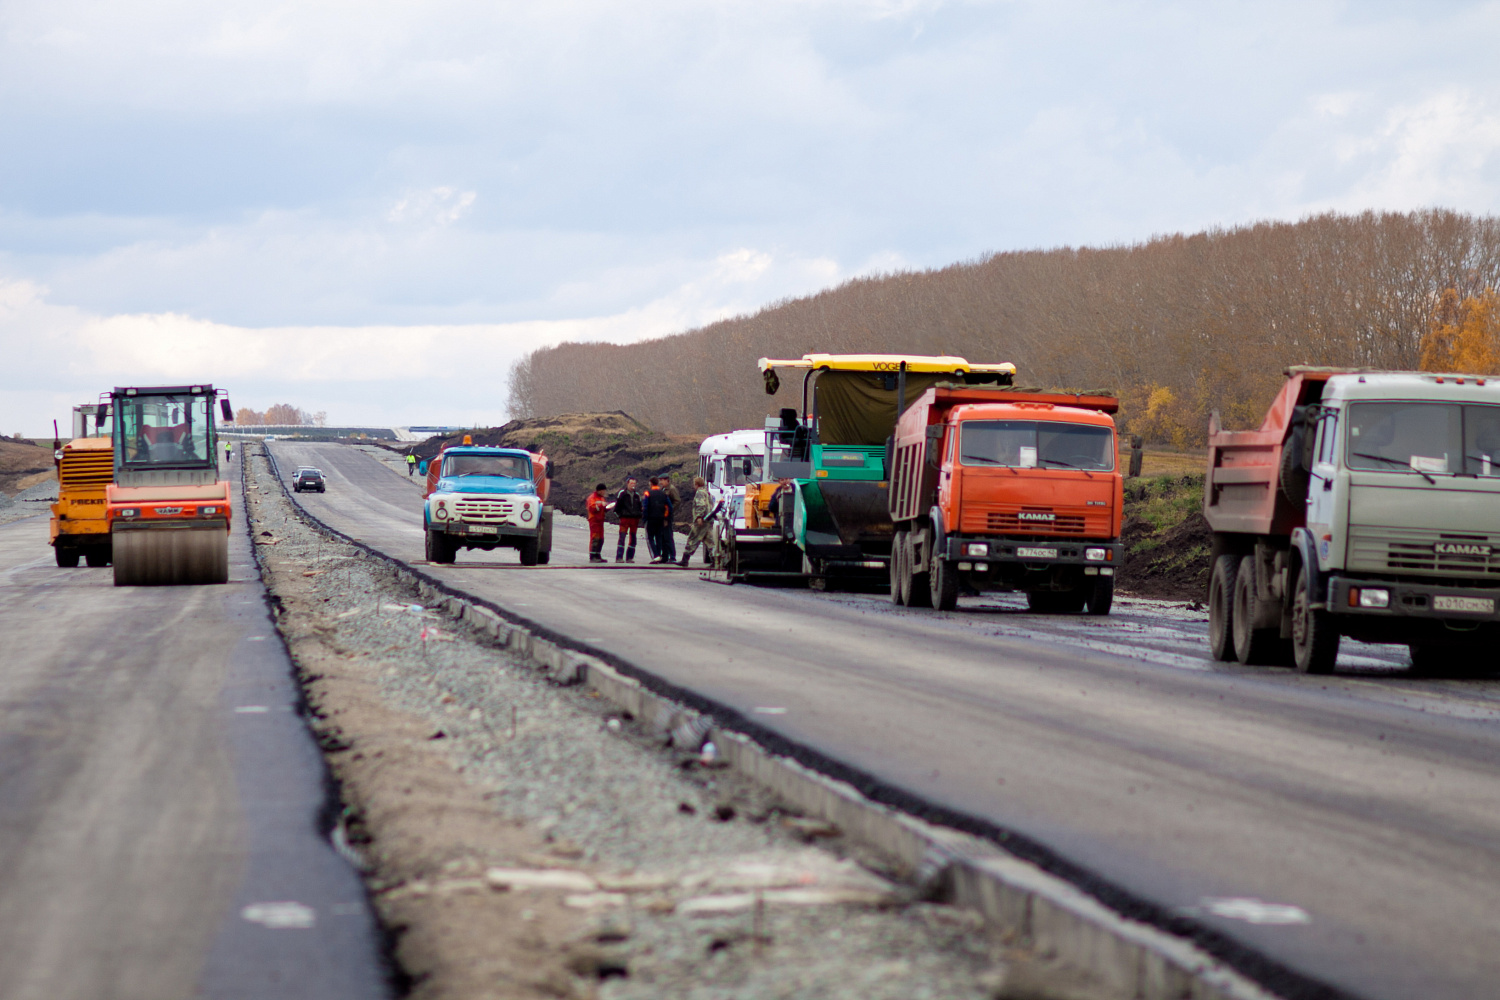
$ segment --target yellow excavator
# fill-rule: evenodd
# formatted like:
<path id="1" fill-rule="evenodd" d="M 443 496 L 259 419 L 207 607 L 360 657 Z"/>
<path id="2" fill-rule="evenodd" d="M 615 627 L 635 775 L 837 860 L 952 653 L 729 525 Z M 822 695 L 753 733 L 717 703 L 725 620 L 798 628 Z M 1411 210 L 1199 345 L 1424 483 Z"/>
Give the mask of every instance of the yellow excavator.
<path id="1" fill-rule="evenodd" d="M 112 393 L 114 481 L 106 490 L 115 586 L 225 583 L 228 579 L 228 536 L 231 519 L 231 485 L 219 476 L 214 404 L 217 398 L 225 423 L 233 420 L 233 411 L 227 397 L 210 385 L 115 388 Z"/>

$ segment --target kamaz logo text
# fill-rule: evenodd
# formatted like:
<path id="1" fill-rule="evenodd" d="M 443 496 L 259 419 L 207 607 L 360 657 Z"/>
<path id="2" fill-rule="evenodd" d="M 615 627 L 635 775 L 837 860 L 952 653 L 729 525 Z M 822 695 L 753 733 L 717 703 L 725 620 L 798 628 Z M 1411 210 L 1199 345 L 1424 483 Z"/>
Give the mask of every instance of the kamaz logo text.
<path id="1" fill-rule="evenodd" d="M 1434 552 L 1438 555 L 1483 556 L 1489 556 L 1492 548 L 1488 545 L 1445 542 L 1434 543 Z"/>
<path id="2" fill-rule="evenodd" d="M 1037 521 L 1050 522 L 1055 520 L 1055 514 L 1048 512 L 1042 512 L 1024 511 L 1017 514 L 1018 520 L 1025 521 Z"/>

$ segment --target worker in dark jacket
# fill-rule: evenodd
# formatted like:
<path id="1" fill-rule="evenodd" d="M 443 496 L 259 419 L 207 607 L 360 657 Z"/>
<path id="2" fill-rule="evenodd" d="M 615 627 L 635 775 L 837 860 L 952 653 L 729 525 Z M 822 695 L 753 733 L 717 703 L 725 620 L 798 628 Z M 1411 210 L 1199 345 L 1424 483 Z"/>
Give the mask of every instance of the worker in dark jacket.
<path id="1" fill-rule="evenodd" d="M 643 515 L 646 529 L 648 545 L 652 553 L 651 564 L 658 564 L 668 562 L 665 536 L 670 530 L 670 522 L 672 506 L 666 491 L 662 489 L 658 477 L 652 477 L 643 499 Z"/>
<path id="2" fill-rule="evenodd" d="M 589 546 L 589 562 L 606 562 L 602 555 L 602 549 L 604 542 L 605 517 L 610 505 L 604 493 L 607 484 L 600 482 L 586 500 L 586 509 L 590 535 Z"/>
<path id="3" fill-rule="evenodd" d="M 662 535 L 664 548 L 661 554 L 668 563 L 675 562 L 677 558 L 675 536 L 672 520 L 676 512 L 682 509 L 682 499 L 676 487 L 672 481 L 670 473 L 663 473 L 659 478 L 661 487 L 668 499 L 670 506 L 670 511 L 667 518 L 666 529 Z"/>
<path id="4" fill-rule="evenodd" d="M 614 498 L 614 510 L 619 519 L 619 532 L 615 562 L 633 562 L 637 544 L 637 533 L 642 513 L 642 499 L 637 489 L 637 478 L 629 477 L 624 488 Z"/>

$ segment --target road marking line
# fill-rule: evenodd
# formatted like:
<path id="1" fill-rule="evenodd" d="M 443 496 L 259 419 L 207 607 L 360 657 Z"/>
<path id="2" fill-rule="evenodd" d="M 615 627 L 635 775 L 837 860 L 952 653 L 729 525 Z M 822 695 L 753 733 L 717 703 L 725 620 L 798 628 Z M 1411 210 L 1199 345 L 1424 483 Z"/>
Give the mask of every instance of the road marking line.
<path id="1" fill-rule="evenodd" d="M 241 917 L 247 921 L 261 924 L 269 929 L 305 929 L 313 927 L 316 921 L 315 910 L 295 901 L 275 901 L 250 904 L 241 910 Z"/>
<path id="2" fill-rule="evenodd" d="M 261 705 L 245 705 L 234 707 L 233 712 L 237 714 L 261 714 L 270 712 L 269 706 Z"/>

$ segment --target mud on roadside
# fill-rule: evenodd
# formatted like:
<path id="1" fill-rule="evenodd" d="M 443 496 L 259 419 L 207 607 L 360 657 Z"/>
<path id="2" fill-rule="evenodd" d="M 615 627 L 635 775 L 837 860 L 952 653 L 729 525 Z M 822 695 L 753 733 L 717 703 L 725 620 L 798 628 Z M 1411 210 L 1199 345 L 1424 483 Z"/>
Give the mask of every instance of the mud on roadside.
<path id="1" fill-rule="evenodd" d="M 557 687 L 465 628 L 428 610 L 382 565 L 316 532 L 295 515 L 260 454 L 247 455 L 248 514 L 277 619 L 303 683 L 312 723 L 343 797 L 343 835 L 359 862 L 409 995 L 421 998 L 595 997 L 622 1000 L 669 997 L 945 998 L 1085 995 L 986 930 L 971 912 L 912 899 L 909 891 L 830 828 L 794 817 L 756 788 L 671 749 L 582 689 Z"/>

